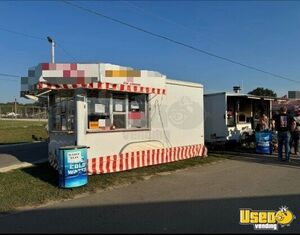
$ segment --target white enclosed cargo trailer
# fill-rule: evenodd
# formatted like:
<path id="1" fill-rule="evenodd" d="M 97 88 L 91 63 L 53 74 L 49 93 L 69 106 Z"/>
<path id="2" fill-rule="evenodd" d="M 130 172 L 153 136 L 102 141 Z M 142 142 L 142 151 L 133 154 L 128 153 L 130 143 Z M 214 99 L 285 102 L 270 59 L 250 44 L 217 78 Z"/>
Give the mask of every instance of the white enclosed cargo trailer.
<path id="1" fill-rule="evenodd" d="M 139 70 L 106 63 L 94 64 L 54 64 L 44 63 L 30 69 L 27 77 L 22 77 L 22 97 L 31 94 L 46 93 L 49 103 L 49 161 L 56 168 L 58 164 L 58 147 L 74 145 L 88 146 L 88 174 L 94 174 L 116 172 L 146 166 L 170 162 L 198 156 L 206 156 L 207 150 L 204 145 L 203 86 L 200 84 L 167 79 L 166 76 L 154 71 Z"/>
<path id="2" fill-rule="evenodd" d="M 205 142 L 210 143 L 233 141 L 238 142 L 244 132 L 250 133 L 255 130 L 258 122 L 259 116 L 261 112 L 265 113 L 270 120 L 272 113 L 272 102 L 275 98 L 244 94 L 237 92 L 220 92 L 218 93 L 204 94 L 205 131 Z"/>

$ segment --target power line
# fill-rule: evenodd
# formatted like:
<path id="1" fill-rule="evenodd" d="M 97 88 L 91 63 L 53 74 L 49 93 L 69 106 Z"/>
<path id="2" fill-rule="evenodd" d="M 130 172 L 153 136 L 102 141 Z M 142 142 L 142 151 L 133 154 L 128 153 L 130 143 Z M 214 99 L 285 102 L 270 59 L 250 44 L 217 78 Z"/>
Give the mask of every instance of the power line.
<path id="1" fill-rule="evenodd" d="M 22 76 L 14 75 L 15 74 L 0 73 L 0 81 L 11 82 L 19 82 L 21 81 L 20 78 Z M 9 77 L 9 79 L 6 78 Z"/>
<path id="2" fill-rule="evenodd" d="M 0 73 L 0 76 L 8 77 L 12 77 L 17 78 L 21 77 L 21 76 L 10 74 L 4 73 Z"/>
<path id="3" fill-rule="evenodd" d="M 31 38 L 41 40 L 47 40 L 41 37 L 36 36 L 27 34 L 25 33 L 15 31 L 5 28 L 1 26 L 0 25 L 0 30 L 15 34 L 22 36 Z"/>
<path id="4" fill-rule="evenodd" d="M 48 40 L 45 38 L 44 38 L 37 36 L 28 34 L 21 32 L 16 31 L 5 28 L 1 26 L 0 25 L 0 30 L 15 34 L 17 34 L 17 35 L 30 38 L 35 39 L 46 41 Z M 70 57 L 74 60 L 76 61 L 77 59 L 73 56 L 62 46 L 60 42 L 57 42 L 55 39 L 55 42 L 56 46 L 60 48 L 66 55 Z"/>
<path id="5" fill-rule="evenodd" d="M 183 29 L 198 33 L 200 32 L 193 30 L 190 28 L 184 25 L 178 23 L 174 21 L 169 19 L 153 13 L 145 10 L 145 9 L 138 6 L 130 2 L 126 1 L 121 1 L 131 7 L 136 9 L 140 12 L 141 11 L 148 15 L 160 20 L 167 22 L 167 23 L 175 25 L 175 26 L 183 28 Z"/>
<path id="6" fill-rule="evenodd" d="M 180 27 L 186 28 L 186 27 L 179 24 L 166 18 L 162 17 L 159 15 L 157 15 L 147 11 L 144 9 L 130 2 L 126 1 L 121 1 L 124 3 L 131 7 L 132 7 L 138 10 L 138 11 L 142 11 L 147 14 L 160 20 L 162 20 L 169 23 L 173 24 Z"/>
<path id="7" fill-rule="evenodd" d="M 4 73 L 0 73 L 0 79 L 0 81 L 4 81 L 4 80 L 1 79 L 2 78 L 4 78 L 5 76 L 5 81 L 6 83 L 7 81 L 14 82 L 20 82 L 20 78 L 21 76 L 10 74 Z M 9 79 L 6 79 L 6 77 L 10 77 Z"/>
<path id="8" fill-rule="evenodd" d="M 136 5 L 131 2 L 125 1 L 121 1 L 124 3 L 133 8 L 135 8 L 138 12 L 142 12 L 141 11 L 146 14 L 155 18 L 163 21 L 181 28 L 197 34 L 198 35 L 202 35 L 201 36 L 202 39 L 204 37 L 212 42 L 212 41 L 215 43 L 220 44 L 220 41 L 215 40 L 214 38 L 209 37 L 205 36 L 207 35 L 202 33 L 200 34 L 200 30 L 195 30 L 191 28 L 184 25 L 178 23 L 172 20 L 153 13 L 142 8 Z M 210 31 L 206 29 L 207 32 L 212 32 Z"/>
<path id="9" fill-rule="evenodd" d="M 239 65 L 252 70 L 256 71 L 273 76 L 273 77 L 278 78 L 297 83 L 300 83 L 300 81 L 289 78 L 285 76 L 280 75 L 249 65 L 221 56 L 193 46 L 162 35 L 152 32 L 131 24 L 125 22 L 109 16 L 103 14 L 85 7 L 83 7 L 79 5 L 72 2 L 65 1 L 61 1 L 64 3 L 79 9 L 86 12 L 105 18 L 117 23 L 121 24 L 134 29 L 153 36 L 185 47 L 209 56 L 213 57 L 229 62 L 233 64 Z"/>
<path id="10" fill-rule="evenodd" d="M 56 46 L 62 49 L 62 50 L 66 55 L 70 57 L 75 61 L 77 61 L 77 59 L 66 50 L 61 44 L 62 43 L 57 43 L 56 41 Z"/>
<path id="11" fill-rule="evenodd" d="M 4 80 L 0 79 L 0 81 L 1 83 L 6 82 L 21 82 L 19 80 L 15 80 L 9 79 Z"/>

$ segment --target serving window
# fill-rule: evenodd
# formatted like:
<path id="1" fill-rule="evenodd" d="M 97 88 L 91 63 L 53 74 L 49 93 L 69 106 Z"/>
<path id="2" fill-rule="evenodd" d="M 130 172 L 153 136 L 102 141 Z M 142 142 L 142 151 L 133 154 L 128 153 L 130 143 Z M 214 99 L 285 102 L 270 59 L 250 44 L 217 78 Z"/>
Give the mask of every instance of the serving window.
<path id="1" fill-rule="evenodd" d="M 74 131 L 75 127 L 75 104 L 74 100 L 73 91 L 64 91 L 66 92 L 53 93 L 49 96 L 50 108 L 50 131 Z"/>
<path id="2" fill-rule="evenodd" d="M 105 131 L 106 130 L 121 130 L 134 129 L 147 128 L 149 127 L 148 112 L 148 95 L 144 94 L 137 94 L 120 92 L 104 91 L 88 91 L 87 95 L 88 109 L 88 129 L 93 130 Z"/>
<path id="3" fill-rule="evenodd" d="M 113 119 L 113 124 L 112 129 L 125 129 L 127 125 L 126 124 L 126 116 L 127 94 L 123 93 L 114 93 L 112 94 L 113 112 L 113 116 L 112 121 Z"/>
<path id="4" fill-rule="evenodd" d="M 112 121 L 110 113 L 110 101 L 111 97 L 109 93 L 105 91 L 101 92 L 97 91 L 89 91 L 88 93 L 88 97 L 87 101 L 88 105 L 88 129 L 98 129 L 109 130 L 111 126 Z"/>
<path id="5" fill-rule="evenodd" d="M 147 96 L 143 94 L 128 94 L 128 105 L 129 103 L 128 112 L 128 124 L 129 128 L 147 128 L 148 126 L 148 103 Z"/>
<path id="6" fill-rule="evenodd" d="M 251 124 L 252 116 L 252 102 L 250 99 L 243 97 L 227 97 L 227 126 L 230 127 L 234 126 L 237 124 Z"/>

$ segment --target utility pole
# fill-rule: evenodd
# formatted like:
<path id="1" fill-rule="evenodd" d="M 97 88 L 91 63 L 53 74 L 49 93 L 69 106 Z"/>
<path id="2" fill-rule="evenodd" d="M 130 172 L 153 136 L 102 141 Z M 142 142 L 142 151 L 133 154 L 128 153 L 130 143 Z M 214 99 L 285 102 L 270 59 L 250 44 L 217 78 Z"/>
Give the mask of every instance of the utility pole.
<path id="1" fill-rule="evenodd" d="M 15 99 L 15 111 L 14 111 L 16 115 L 17 111 L 17 106 L 16 97 Z"/>
<path id="2" fill-rule="evenodd" d="M 241 89 L 243 93 L 244 91 L 244 87 L 243 78 L 242 80 L 242 84 Z"/>

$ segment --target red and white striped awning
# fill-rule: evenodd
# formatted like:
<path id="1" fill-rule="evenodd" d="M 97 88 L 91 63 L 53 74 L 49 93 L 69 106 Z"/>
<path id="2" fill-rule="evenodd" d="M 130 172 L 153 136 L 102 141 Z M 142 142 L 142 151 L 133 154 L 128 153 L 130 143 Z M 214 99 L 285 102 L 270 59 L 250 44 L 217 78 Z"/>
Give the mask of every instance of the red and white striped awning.
<path id="1" fill-rule="evenodd" d="M 161 94 L 166 95 L 166 89 L 156 88 L 146 87 L 135 85 L 130 85 L 118 84 L 108 83 L 94 82 L 86 84 L 53 84 L 41 82 L 40 81 L 37 85 L 37 89 L 41 90 L 44 89 L 58 90 L 63 89 L 73 89 L 82 88 L 89 89 L 110 90 L 128 92 L 136 93 L 157 94 Z"/>

